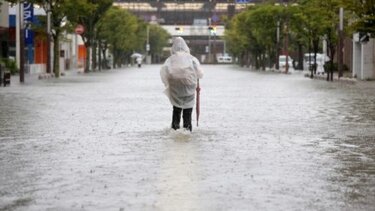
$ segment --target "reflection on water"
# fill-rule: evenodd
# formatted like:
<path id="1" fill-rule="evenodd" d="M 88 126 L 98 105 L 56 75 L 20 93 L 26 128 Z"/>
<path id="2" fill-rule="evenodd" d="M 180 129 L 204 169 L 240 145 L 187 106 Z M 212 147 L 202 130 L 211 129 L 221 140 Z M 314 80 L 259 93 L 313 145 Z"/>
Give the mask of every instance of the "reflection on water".
<path id="1" fill-rule="evenodd" d="M 199 192 L 198 187 L 199 189 L 198 176 L 199 166 L 197 166 L 197 146 L 194 142 L 194 134 L 182 129 L 175 131 L 170 129 L 168 135 L 170 140 L 166 143 L 168 148 L 167 153 L 163 155 L 163 159 L 160 168 L 160 181 L 158 183 L 158 190 L 160 191 L 159 200 L 158 198 L 156 207 L 162 210 L 201 210 L 202 206 L 198 200 Z"/>
<path id="2" fill-rule="evenodd" d="M 337 187 L 337 191 L 342 192 L 345 197 L 345 203 L 354 208 L 361 208 L 367 210 L 373 209 L 373 204 L 367 204 L 367 201 L 375 199 L 375 140 L 375 136 L 368 136 L 349 136 L 345 139 L 333 140 L 334 144 L 334 151 L 331 151 L 332 156 L 340 163 L 335 169 L 337 173 L 331 177 L 333 184 Z"/>

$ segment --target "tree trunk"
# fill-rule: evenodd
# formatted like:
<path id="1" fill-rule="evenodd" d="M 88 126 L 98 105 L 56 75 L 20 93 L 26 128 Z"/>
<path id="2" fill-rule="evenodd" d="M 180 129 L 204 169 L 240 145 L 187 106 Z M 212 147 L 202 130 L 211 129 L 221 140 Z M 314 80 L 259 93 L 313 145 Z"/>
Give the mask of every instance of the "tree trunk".
<path id="1" fill-rule="evenodd" d="M 330 65 L 329 72 L 327 74 L 327 81 L 333 81 L 334 64 L 333 60 L 335 55 L 336 48 L 332 41 L 332 40 L 329 32 L 327 38 L 327 42 L 329 53 L 330 61 Z"/>
<path id="2" fill-rule="evenodd" d="M 88 40 L 85 44 L 86 50 L 85 66 L 85 68 L 84 72 L 87 73 L 90 71 L 90 61 L 91 47 L 89 43 L 89 42 Z"/>
<path id="3" fill-rule="evenodd" d="M 317 68 L 316 56 L 318 52 L 319 48 L 319 38 L 315 38 L 317 39 L 313 39 L 313 45 L 314 57 L 313 72 L 315 76 Z"/>
<path id="4" fill-rule="evenodd" d="M 102 49 L 103 59 L 103 69 L 109 69 L 108 64 L 107 58 L 106 55 L 106 51 L 107 47 L 106 46 Z"/>
<path id="5" fill-rule="evenodd" d="M 249 68 L 250 66 L 250 58 L 251 56 L 249 52 L 247 52 L 246 57 L 246 67 Z"/>
<path id="6" fill-rule="evenodd" d="M 94 42 L 92 46 L 92 69 L 94 72 L 97 68 L 97 55 L 96 57 L 97 53 L 97 42 Z"/>
<path id="7" fill-rule="evenodd" d="M 102 67 L 102 57 L 101 53 L 102 51 L 102 47 L 100 46 L 102 46 L 100 41 L 99 40 L 98 49 L 98 70 L 101 71 Z"/>
<path id="8" fill-rule="evenodd" d="M 310 57 L 311 49 L 311 38 L 309 38 L 308 49 L 309 56 L 308 67 L 310 71 L 310 78 L 313 79 L 314 77 L 313 73 L 313 69 L 311 67 L 311 55 Z"/>
<path id="9" fill-rule="evenodd" d="M 296 68 L 299 70 L 303 70 L 303 58 L 304 60 L 303 53 L 303 45 L 300 43 L 298 43 L 298 64 Z"/>
<path id="10" fill-rule="evenodd" d="M 247 52 L 243 52 L 241 56 L 241 67 L 245 67 L 246 65 Z"/>
<path id="11" fill-rule="evenodd" d="M 258 55 L 256 55 L 255 58 L 255 67 L 257 71 L 260 67 L 260 60 Z"/>
<path id="12" fill-rule="evenodd" d="M 53 71 L 56 77 L 58 78 L 60 75 L 59 62 L 60 58 L 59 49 L 59 38 L 60 34 L 57 30 L 55 35 L 53 35 L 54 46 L 53 44 Z"/>
<path id="13" fill-rule="evenodd" d="M 115 47 L 113 50 L 113 61 L 112 62 L 113 64 L 112 65 L 114 70 L 117 66 L 117 62 L 116 64 L 117 56 L 117 50 Z M 115 46 L 114 44 L 113 46 Z"/>
<path id="14" fill-rule="evenodd" d="M 262 69 L 264 72 L 266 68 L 266 58 L 265 54 L 261 54 L 261 59 L 262 65 L 261 63 Z"/>

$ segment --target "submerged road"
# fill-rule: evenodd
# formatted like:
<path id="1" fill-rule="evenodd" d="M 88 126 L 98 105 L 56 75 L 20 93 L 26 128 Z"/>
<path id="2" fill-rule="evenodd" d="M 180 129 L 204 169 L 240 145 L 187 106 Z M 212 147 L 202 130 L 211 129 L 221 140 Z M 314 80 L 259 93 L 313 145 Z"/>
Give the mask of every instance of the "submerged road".
<path id="1" fill-rule="evenodd" d="M 244 68 L 229 65 L 203 66 L 205 75 L 201 82 L 201 113 L 199 127 L 193 127 L 193 132 L 170 130 L 172 107 L 162 92 L 164 88 L 159 77 L 160 65 L 149 65 L 139 69 L 135 67 L 81 75 L 72 73 L 60 79 L 34 80 L 23 85 L 15 84 L 0 90 L 0 210 L 181 210 L 375 210 L 375 82 L 332 83 L 304 78 L 301 73 L 296 72 L 290 75 L 249 71 Z"/>

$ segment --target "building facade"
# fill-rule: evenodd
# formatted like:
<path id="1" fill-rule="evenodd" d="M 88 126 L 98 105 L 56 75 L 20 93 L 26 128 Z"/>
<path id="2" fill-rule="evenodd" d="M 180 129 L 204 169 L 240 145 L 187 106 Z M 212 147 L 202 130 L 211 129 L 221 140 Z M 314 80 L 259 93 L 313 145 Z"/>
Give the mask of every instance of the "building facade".
<path id="1" fill-rule="evenodd" d="M 0 14 L 0 40 L 1 50 L 0 54 L 1 58 L 8 58 L 9 46 L 8 48 L 9 32 L 9 13 L 8 4 L 5 2 L 1 1 Z"/>
<path id="2" fill-rule="evenodd" d="M 353 56 L 352 60 L 353 76 L 361 80 L 374 80 L 375 78 L 375 39 L 369 39 L 369 40 L 365 42 L 361 42 L 360 38 L 358 33 L 353 35 Z"/>
<path id="3" fill-rule="evenodd" d="M 153 24 L 159 24 L 173 36 L 182 36 L 187 42 L 192 51 L 192 54 L 198 58 L 203 63 L 215 63 L 218 57 L 226 54 L 225 45 L 223 38 L 224 34 L 224 27 L 226 20 L 247 7 L 259 1 L 239 0 L 188 0 L 142 0 L 136 1 L 122 0 L 118 0 L 113 4 L 133 13 L 147 22 Z"/>

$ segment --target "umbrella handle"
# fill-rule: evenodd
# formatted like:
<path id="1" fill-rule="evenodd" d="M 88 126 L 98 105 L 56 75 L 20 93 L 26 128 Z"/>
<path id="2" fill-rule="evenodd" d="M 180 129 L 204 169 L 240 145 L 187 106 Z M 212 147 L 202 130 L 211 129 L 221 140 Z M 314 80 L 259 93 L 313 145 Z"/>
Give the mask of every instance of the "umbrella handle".
<path id="1" fill-rule="evenodd" d="M 199 103 L 200 99 L 199 101 L 200 86 L 199 83 L 199 79 L 197 79 L 197 84 L 196 91 L 197 93 L 196 98 L 197 96 L 196 103 L 196 110 L 197 114 L 196 112 L 197 116 L 196 115 L 197 123 L 197 128 L 199 124 L 199 122 L 198 124 L 199 120 L 199 109 L 200 111 L 199 105 L 200 107 Z"/>

